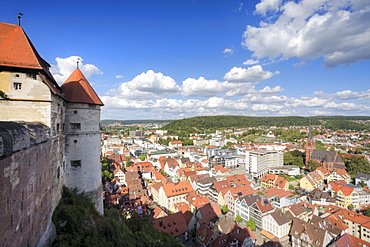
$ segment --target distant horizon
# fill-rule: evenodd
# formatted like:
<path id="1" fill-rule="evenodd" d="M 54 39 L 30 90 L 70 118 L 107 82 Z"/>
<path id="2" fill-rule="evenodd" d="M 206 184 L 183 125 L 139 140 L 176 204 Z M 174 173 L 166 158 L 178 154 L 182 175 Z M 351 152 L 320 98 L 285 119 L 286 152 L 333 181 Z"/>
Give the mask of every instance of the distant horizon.
<path id="1" fill-rule="evenodd" d="M 40 55 L 51 65 L 50 70 L 58 83 L 63 83 L 76 67 L 77 61 L 81 70 L 105 105 L 102 109 L 102 119 L 110 119 L 119 116 L 126 119 L 179 119 L 207 115 L 290 116 L 351 115 L 369 116 L 370 109 L 370 1 L 349 0 L 345 1 L 329 0 L 316 1 L 302 0 L 230 0 L 226 1 L 194 0 L 173 1 L 167 0 L 105 1 L 90 0 L 88 4 L 80 1 L 2 1 L 1 6 L 1 21 L 16 24 L 18 12 L 22 12 L 21 25 Z"/>
<path id="2" fill-rule="evenodd" d="M 370 120 L 370 116 L 362 115 L 326 115 L 308 116 L 300 116 L 296 115 L 288 116 L 254 116 L 236 115 L 211 115 L 214 116 L 236 116 L 255 117 L 302 117 L 306 118 L 315 117 L 353 117 L 369 117 L 369 121 Z M 105 121 L 103 120 L 110 121 L 152 121 L 150 120 L 157 121 L 174 121 L 183 119 L 187 118 L 204 117 L 210 117 L 212 116 L 208 116 L 204 115 L 205 116 L 184 117 L 186 118 L 176 119 L 102 119 L 99 121 Z"/>

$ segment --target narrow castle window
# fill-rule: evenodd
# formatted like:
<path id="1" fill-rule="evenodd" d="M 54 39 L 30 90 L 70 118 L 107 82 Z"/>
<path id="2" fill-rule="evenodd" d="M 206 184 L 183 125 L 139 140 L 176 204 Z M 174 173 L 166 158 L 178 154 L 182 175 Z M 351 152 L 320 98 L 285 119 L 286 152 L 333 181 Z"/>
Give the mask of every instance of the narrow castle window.
<path id="1" fill-rule="evenodd" d="M 14 82 L 13 87 L 14 85 L 14 90 L 21 90 L 22 84 L 23 83 Z"/>
<path id="2" fill-rule="evenodd" d="M 81 167 L 81 160 L 71 160 L 70 163 L 72 167 Z"/>
<path id="3" fill-rule="evenodd" d="M 80 130 L 81 128 L 81 124 L 79 123 L 71 123 L 70 125 L 71 129 L 76 130 Z"/>

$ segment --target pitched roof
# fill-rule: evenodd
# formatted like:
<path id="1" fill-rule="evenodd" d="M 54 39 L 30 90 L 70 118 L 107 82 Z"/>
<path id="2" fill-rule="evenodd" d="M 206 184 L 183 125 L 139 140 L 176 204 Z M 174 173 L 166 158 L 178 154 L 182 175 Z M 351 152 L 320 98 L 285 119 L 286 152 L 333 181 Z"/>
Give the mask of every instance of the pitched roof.
<path id="1" fill-rule="evenodd" d="M 293 215 L 288 211 L 285 211 L 279 210 L 272 213 L 271 214 L 271 215 L 279 226 L 281 226 L 289 222 L 293 219 Z"/>
<path id="2" fill-rule="evenodd" d="M 271 204 L 268 199 L 264 199 L 260 201 L 256 201 L 256 204 L 259 209 L 262 213 L 273 210 L 274 208 Z"/>
<path id="3" fill-rule="evenodd" d="M 91 86 L 80 70 L 77 67 L 72 73 L 67 80 L 63 83 L 61 87 L 62 91 L 65 95 L 68 101 L 74 103 L 83 103 L 99 105 L 103 106 L 104 104 Z"/>
<path id="4" fill-rule="evenodd" d="M 168 197 L 184 194 L 186 193 L 186 194 L 192 191 L 194 191 L 189 181 L 181 181 L 183 182 L 175 183 L 171 183 L 163 185 L 163 188 L 166 195 Z"/>
<path id="5" fill-rule="evenodd" d="M 312 246 L 316 246 L 321 247 L 326 246 L 326 244 L 328 244 L 327 240 L 325 239 L 326 231 L 322 229 L 302 220 L 295 218 L 292 225 L 290 233 L 293 236 L 300 239 L 305 243 L 309 242 Z M 309 241 L 305 239 L 308 237 Z M 304 237 L 305 234 L 307 237 Z"/>
<path id="6" fill-rule="evenodd" d="M 42 59 L 21 26 L 5 23 L 0 23 L 0 65 L 5 66 L 26 68 L 37 69 L 42 69 L 47 71 L 50 66 L 44 59 Z"/>
<path id="7" fill-rule="evenodd" d="M 154 225 L 154 227 L 158 229 L 166 232 L 170 234 L 171 236 L 176 237 L 186 232 L 187 232 L 188 228 L 187 224 L 183 215 L 182 212 L 177 212 L 177 213 L 169 215 L 153 221 Z"/>

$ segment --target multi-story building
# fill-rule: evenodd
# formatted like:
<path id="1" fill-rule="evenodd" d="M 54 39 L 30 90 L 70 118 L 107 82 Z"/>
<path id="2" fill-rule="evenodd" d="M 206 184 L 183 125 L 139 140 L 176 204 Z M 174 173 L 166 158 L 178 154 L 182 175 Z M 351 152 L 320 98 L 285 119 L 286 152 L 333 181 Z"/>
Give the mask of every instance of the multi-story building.
<path id="1" fill-rule="evenodd" d="M 163 207 L 170 211 L 175 211 L 174 204 L 181 202 L 185 199 L 186 195 L 194 191 L 189 181 L 182 181 L 184 182 L 173 183 L 169 183 L 162 186 L 159 190 L 159 194 L 158 203 Z"/>
<path id="2" fill-rule="evenodd" d="M 250 207 L 257 201 L 261 200 L 261 196 L 257 194 L 249 194 L 249 195 L 239 198 L 238 197 L 235 201 L 235 215 L 240 215 L 244 221 L 248 221 L 250 217 Z"/>
<path id="3" fill-rule="evenodd" d="M 263 225 L 265 226 L 264 230 L 270 233 L 274 236 L 278 238 L 281 243 L 285 243 L 288 242 L 289 238 L 289 233 L 291 226 L 293 217 L 291 213 L 288 211 L 279 210 L 274 212 L 263 217 Z"/>
<path id="4" fill-rule="evenodd" d="M 260 178 L 265 174 L 267 174 L 270 168 L 280 166 L 284 165 L 283 164 L 283 153 L 278 151 L 270 150 L 252 150 L 246 152 L 246 172 L 250 173 L 253 177 Z"/>

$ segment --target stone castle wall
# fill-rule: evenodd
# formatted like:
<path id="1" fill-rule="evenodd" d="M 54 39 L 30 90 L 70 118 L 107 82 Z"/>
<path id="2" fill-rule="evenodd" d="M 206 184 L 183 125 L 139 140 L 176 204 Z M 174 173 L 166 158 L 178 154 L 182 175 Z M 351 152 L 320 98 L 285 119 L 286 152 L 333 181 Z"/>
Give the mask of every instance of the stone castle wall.
<path id="1" fill-rule="evenodd" d="M 49 128 L 43 124 L 37 123 L 28 123 L 0 122 L 0 220 L 0 246 L 38 246 L 48 228 L 51 228 L 51 219 L 54 208 L 56 207 L 60 197 L 62 185 L 59 181 L 61 174 L 60 169 L 54 166 L 53 162 L 61 163 L 58 156 L 54 156 L 53 147 L 59 142 L 49 137 Z M 50 238 L 52 236 L 47 236 L 46 239 Z"/>

